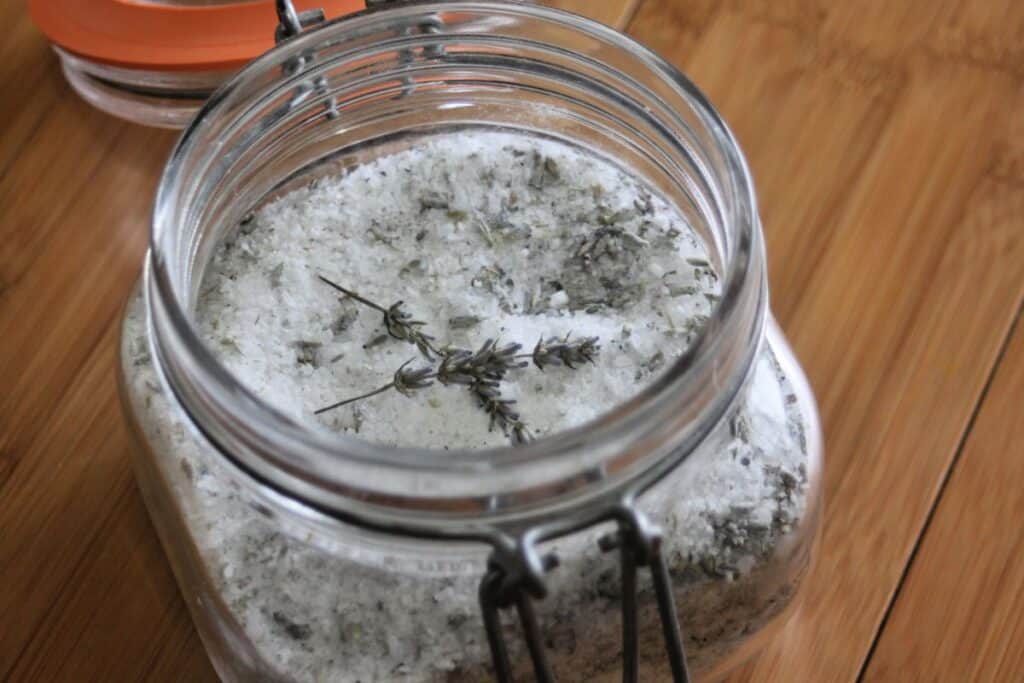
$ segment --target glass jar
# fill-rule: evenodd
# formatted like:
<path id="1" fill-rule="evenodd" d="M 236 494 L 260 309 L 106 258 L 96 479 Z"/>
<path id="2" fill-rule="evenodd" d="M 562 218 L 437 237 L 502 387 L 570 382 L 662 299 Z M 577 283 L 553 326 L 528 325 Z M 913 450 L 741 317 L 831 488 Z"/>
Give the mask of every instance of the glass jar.
<path id="1" fill-rule="evenodd" d="M 104 112 L 141 125 L 166 128 L 182 128 L 190 121 L 206 98 L 231 75 L 229 71 L 168 71 L 133 69 L 91 61 L 55 45 L 54 49 L 60 60 L 64 76 L 77 93 L 91 105 Z"/>
<path id="2" fill-rule="evenodd" d="M 28 8 L 34 22 L 51 41 L 66 79 L 73 89 L 92 106 L 114 116 L 143 125 L 168 128 L 184 128 L 212 92 L 241 67 L 274 44 L 275 4 L 268 0 L 94 0 L 86 4 L 72 0 L 29 0 Z M 333 18 L 361 9 L 361 0 L 297 0 L 296 4 L 303 10 L 315 4 Z"/>
<path id="3" fill-rule="evenodd" d="M 640 680 L 662 680 L 670 674 L 666 648 L 677 625 L 691 671 L 701 678 L 719 676 L 755 650 L 780 621 L 810 563 L 820 512 L 822 451 L 817 414 L 807 382 L 768 309 L 763 240 L 749 171 L 731 133 L 698 90 L 671 66 L 625 36 L 581 17 L 541 7 L 504 3 L 458 2 L 403 5 L 370 11 L 305 31 L 253 62 L 213 96 L 179 140 L 160 182 L 143 280 L 127 307 L 121 345 L 123 406 L 139 442 L 136 477 L 207 651 L 224 680 L 371 681 L 478 681 L 493 678 L 492 647 L 505 646 L 517 680 L 527 680 L 542 658 L 560 681 L 621 679 L 624 661 L 637 662 Z M 301 184 L 410 147 L 425 136 L 470 127 L 546 136 L 609 159 L 643 179 L 680 212 L 709 247 L 723 292 L 694 341 L 661 376 L 634 398 L 590 423 L 518 447 L 466 452 L 385 447 L 303 426 L 251 393 L 224 368 L 197 335 L 193 311 L 214 249 L 255 207 Z M 510 615 L 495 623 L 493 608 L 518 606 L 527 638 Z"/>

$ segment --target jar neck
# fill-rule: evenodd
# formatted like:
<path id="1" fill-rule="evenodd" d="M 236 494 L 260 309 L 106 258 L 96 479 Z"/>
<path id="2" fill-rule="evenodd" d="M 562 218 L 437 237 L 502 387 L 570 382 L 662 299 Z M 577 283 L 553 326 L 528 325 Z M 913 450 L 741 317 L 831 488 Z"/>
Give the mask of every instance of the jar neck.
<path id="1" fill-rule="evenodd" d="M 698 90 L 667 63 L 619 33 L 581 17 L 541 7 L 477 2 L 411 4 L 355 15 L 302 34 L 256 60 L 214 95 L 183 135 L 165 169 L 156 198 L 145 291 L 155 356 L 163 377 L 196 427 L 221 454 L 257 483 L 296 502 L 362 525 L 414 535 L 476 538 L 495 528 L 521 528 L 556 514 L 580 520 L 609 501 L 652 484 L 684 459 L 722 418 L 747 376 L 764 333 L 767 299 L 762 238 L 749 171 L 731 133 Z M 519 447 L 459 452 L 386 447 L 308 427 L 275 409 L 240 384 L 197 337 L 193 314 L 201 280 L 216 245 L 258 203 L 323 165 L 360 159 L 381 142 L 468 126 L 494 126 L 561 139 L 615 161 L 646 181 L 683 215 L 703 238 L 722 281 L 722 295 L 703 330 L 673 365 L 635 397 L 591 422 Z M 294 73 L 297 58 L 306 66 Z"/>

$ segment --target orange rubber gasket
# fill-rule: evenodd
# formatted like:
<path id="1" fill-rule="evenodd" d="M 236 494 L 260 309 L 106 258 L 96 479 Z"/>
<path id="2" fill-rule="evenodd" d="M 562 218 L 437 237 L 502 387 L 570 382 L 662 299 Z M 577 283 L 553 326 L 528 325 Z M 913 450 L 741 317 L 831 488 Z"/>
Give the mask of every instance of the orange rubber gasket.
<path id="1" fill-rule="evenodd" d="M 86 59 L 122 67 L 160 71 L 194 70 L 198 71 L 237 69 L 271 48 L 277 19 L 273 0 L 263 0 L 216 5 L 175 6 L 126 0 L 29 0 L 28 5 L 31 17 L 40 30 L 56 45 Z M 364 0 L 299 0 L 294 3 L 299 11 L 321 6 L 329 20 L 365 8 Z"/>

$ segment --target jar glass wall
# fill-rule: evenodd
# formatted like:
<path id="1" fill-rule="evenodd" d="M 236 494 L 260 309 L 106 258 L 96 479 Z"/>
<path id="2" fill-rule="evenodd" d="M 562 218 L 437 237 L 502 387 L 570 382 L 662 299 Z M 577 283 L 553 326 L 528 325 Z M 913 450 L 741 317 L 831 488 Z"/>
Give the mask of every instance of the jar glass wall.
<path id="1" fill-rule="evenodd" d="M 161 184 L 144 292 L 129 304 L 122 343 L 124 406 L 140 440 L 138 471 L 141 488 L 211 658 L 224 679 L 477 681 L 488 675 L 489 655 L 476 597 L 489 552 L 476 530 L 485 527 L 519 528 L 571 516 L 643 483 L 639 506 L 662 529 L 686 647 L 694 670 L 719 673 L 755 646 L 791 599 L 808 563 L 817 525 L 821 448 L 813 399 L 787 345 L 767 316 L 761 236 L 747 170 L 731 136 L 698 92 L 667 65 L 621 35 L 585 20 L 546 9 L 482 3 L 408 6 L 365 14 L 308 33 L 259 59 L 212 99 L 178 145 Z M 249 212 L 289 189 L 408 148 L 428 136 L 466 129 L 496 129 L 553 138 L 610 160 L 643 179 L 701 234 L 724 281 L 722 298 L 700 335 L 658 381 L 612 414 L 524 448 L 448 454 L 390 449 L 312 432 L 290 421 L 237 384 L 195 336 L 192 315 L 202 278 L 214 249 Z M 549 541 L 563 562 L 550 576 L 550 596 L 537 606 L 554 669 L 562 681 L 621 675 L 618 559 L 598 550 L 597 527 Z M 666 667 L 650 582 L 640 582 L 641 679 L 652 677 Z M 514 653 L 518 668 L 529 667 L 520 647 Z"/>

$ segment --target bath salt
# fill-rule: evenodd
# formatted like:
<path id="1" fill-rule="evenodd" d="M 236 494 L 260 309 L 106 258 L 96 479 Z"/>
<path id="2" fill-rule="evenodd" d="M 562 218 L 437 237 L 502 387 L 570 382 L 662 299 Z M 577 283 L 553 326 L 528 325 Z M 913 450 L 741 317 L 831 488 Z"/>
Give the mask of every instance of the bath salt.
<path id="1" fill-rule="evenodd" d="M 434 385 L 411 392 L 387 391 L 314 417 L 315 410 L 388 384 L 399 367 L 431 367 L 431 362 L 416 347 L 388 332 L 380 312 L 329 286 L 322 277 L 385 309 L 398 301 L 439 351 L 455 347 L 473 352 L 490 339 L 500 345 L 519 344 L 520 368 L 509 371 L 498 387 L 503 399 L 513 400 L 527 430 L 534 438 L 583 424 L 634 395 L 689 345 L 716 301 L 720 285 L 703 243 L 674 210 L 617 167 L 558 143 L 494 133 L 434 137 L 410 149 L 357 167 L 343 176 L 325 178 L 263 206 L 219 252 L 204 283 L 197 314 L 203 335 L 225 364 L 261 397 L 297 417 L 379 444 L 436 448 L 479 448 L 507 444 L 507 431 L 491 423 L 477 398 L 465 385 Z M 537 367 L 531 354 L 539 340 L 593 341 L 597 351 L 577 364 Z"/>
<path id="2" fill-rule="evenodd" d="M 606 160 L 550 140 L 490 132 L 461 132 L 424 138 L 409 148 L 279 196 L 248 216 L 217 252 L 201 288 L 195 317 L 202 336 L 226 366 L 257 395 L 313 427 L 385 445 L 472 449 L 506 445 L 513 439 L 466 383 L 441 383 L 438 368 L 453 348 L 476 352 L 488 342 L 519 345 L 517 363 L 496 382 L 532 439 L 584 424 L 646 387 L 690 345 L 716 303 L 720 285 L 706 247 L 678 212 L 634 176 Z M 235 475 L 195 431 L 159 382 L 153 364 L 140 300 L 128 307 L 123 342 L 132 402 L 167 480 L 174 489 L 213 587 L 259 658 L 283 678 L 302 681 L 448 683 L 490 680 L 490 657 L 477 599 L 487 548 L 373 541 L 354 528 L 350 539 L 287 531 L 233 479 Z M 787 603 L 795 579 L 778 570 L 807 507 L 808 447 L 797 391 L 766 344 L 729 415 L 684 462 L 642 497 L 643 511 L 664 530 L 663 551 L 674 583 L 687 656 L 695 670 L 705 670 L 769 621 Z M 599 552 L 594 529 L 545 544 L 562 562 L 548 577 L 551 595 L 536 604 L 552 666 L 561 682 L 621 678 L 620 575 L 616 554 Z M 661 680 L 668 675 L 650 582 L 640 580 L 641 680 Z M 534 361 L 537 341 L 570 344 L 594 339 L 592 358 L 568 366 Z M 424 370 L 429 386 L 390 389 L 321 413 L 327 406 L 386 387 L 401 367 Z M 398 302 L 417 332 L 428 335 L 426 353 L 407 335 L 390 333 L 383 312 Z M 513 627 L 508 638 L 520 679 L 526 680 L 529 660 Z M 322 278 L 359 296 L 345 295 Z"/>

